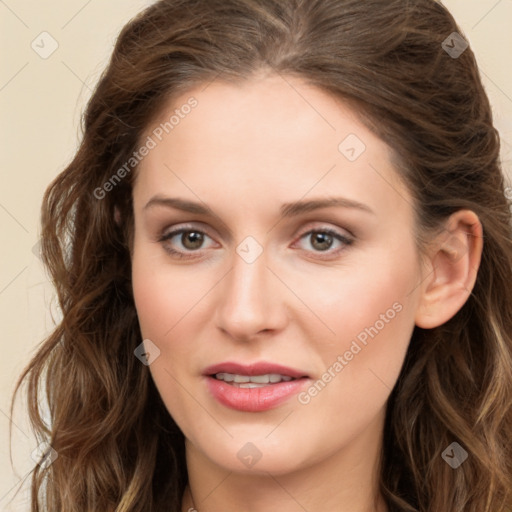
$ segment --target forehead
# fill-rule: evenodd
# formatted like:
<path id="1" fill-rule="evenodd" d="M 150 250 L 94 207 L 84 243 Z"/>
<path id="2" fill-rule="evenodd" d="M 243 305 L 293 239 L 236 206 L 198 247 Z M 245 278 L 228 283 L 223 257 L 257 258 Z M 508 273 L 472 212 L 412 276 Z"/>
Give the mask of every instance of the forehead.
<path id="1" fill-rule="evenodd" d="M 358 120 L 358 114 L 339 99 L 299 79 L 272 75 L 251 79 L 237 85 L 218 81 L 195 88 L 175 98 L 161 109 L 160 114 L 143 135 L 154 139 L 154 147 L 139 165 L 134 196 L 167 192 L 186 197 L 203 197 L 226 204 L 226 200 L 233 203 L 238 196 L 247 204 L 253 201 L 293 201 L 309 193 L 315 196 L 336 193 L 370 204 L 379 201 L 384 206 L 397 206 L 397 198 L 407 194 L 391 162 L 391 149 Z"/>

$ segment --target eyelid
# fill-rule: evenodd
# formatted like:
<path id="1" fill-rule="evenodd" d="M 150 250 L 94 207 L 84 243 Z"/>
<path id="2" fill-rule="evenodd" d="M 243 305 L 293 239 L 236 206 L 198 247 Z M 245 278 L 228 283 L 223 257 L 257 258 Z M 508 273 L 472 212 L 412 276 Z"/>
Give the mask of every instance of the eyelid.
<path id="1" fill-rule="evenodd" d="M 317 221 L 319 222 L 309 222 L 305 228 L 300 228 L 302 229 L 298 232 L 302 234 L 296 235 L 300 240 L 303 236 L 312 232 L 327 232 L 345 239 L 349 239 L 353 241 L 356 237 L 354 233 L 350 229 L 337 226 L 327 222 Z"/>
<path id="2" fill-rule="evenodd" d="M 177 231 L 184 230 L 196 230 L 202 232 L 209 235 L 209 231 L 207 227 L 206 227 L 201 223 L 190 223 L 184 222 L 186 223 L 179 223 L 167 226 L 160 231 L 162 233 L 158 236 L 166 236 Z"/>

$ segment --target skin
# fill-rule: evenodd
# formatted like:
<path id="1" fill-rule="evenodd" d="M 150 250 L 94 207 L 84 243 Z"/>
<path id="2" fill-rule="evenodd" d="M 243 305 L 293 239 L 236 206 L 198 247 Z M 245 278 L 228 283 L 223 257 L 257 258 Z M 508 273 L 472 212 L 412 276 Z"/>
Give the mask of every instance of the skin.
<path id="1" fill-rule="evenodd" d="M 184 494 L 182 511 L 191 508 L 190 490 L 199 512 L 321 511 L 362 512 L 387 510 L 378 491 L 379 460 L 386 403 L 401 369 L 414 326 L 431 328 L 446 322 L 464 304 L 474 283 L 482 249 L 481 226 L 474 212 L 460 211 L 452 216 L 425 256 L 419 256 L 415 243 L 412 198 L 390 162 L 391 150 L 359 121 L 356 113 L 340 100 L 300 80 L 262 73 L 237 86 L 219 81 L 192 90 L 165 106 L 156 126 L 193 95 L 199 104 L 141 161 L 133 191 L 135 222 L 133 257 L 133 290 L 143 338 L 151 340 L 161 352 L 149 368 L 165 405 L 185 435 L 190 488 Z M 206 366 L 225 361 L 251 362 L 268 361 L 299 369 L 311 377 L 304 390 L 319 379 L 349 349 L 359 333 L 372 326 L 394 305 L 401 310 L 307 403 L 300 403 L 296 395 L 270 411 L 254 413 L 232 410 L 217 402 L 207 391 L 202 373 Z M 334 205 L 287 218 L 280 218 L 279 211 L 284 202 L 341 197 L 362 203 L 373 212 Z M 156 195 L 184 199 L 208 205 L 213 214 L 188 213 L 165 205 L 144 206 Z M 355 134 L 367 148 L 353 163 L 337 147 L 350 134 Z M 250 235 L 262 249 L 260 257 L 248 264 L 235 250 Z M 180 235 L 160 242 L 161 235 L 183 226 L 206 233 L 202 245 Z M 249 442 L 256 446 L 262 458 L 249 469 L 236 455 Z M 350 245 L 328 238 L 326 246 L 308 231 L 328 228 L 353 241 Z M 193 257 L 180 259 L 165 251 L 167 246 Z"/>

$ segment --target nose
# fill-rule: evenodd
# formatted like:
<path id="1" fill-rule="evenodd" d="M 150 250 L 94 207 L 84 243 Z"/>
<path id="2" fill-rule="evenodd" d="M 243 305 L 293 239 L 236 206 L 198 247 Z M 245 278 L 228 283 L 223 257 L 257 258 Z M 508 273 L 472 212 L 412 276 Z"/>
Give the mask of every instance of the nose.
<path id="1" fill-rule="evenodd" d="M 285 302 L 286 298 L 284 288 L 272 271 L 267 268 L 267 260 L 264 252 L 256 261 L 249 263 L 236 253 L 233 254 L 233 264 L 231 270 L 222 281 L 222 285 L 218 289 L 218 299 L 216 311 L 216 325 L 224 332 L 228 334 L 234 339 L 241 341 L 249 341 L 259 334 L 282 330 L 287 322 L 287 308 Z"/>

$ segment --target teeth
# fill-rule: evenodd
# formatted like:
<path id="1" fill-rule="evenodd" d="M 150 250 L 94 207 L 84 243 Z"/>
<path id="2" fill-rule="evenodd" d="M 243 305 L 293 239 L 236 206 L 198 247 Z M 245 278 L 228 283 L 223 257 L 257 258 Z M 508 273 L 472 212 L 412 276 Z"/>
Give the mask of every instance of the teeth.
<path id="1" fill-rule="evenodd" d="M 247 383 L 251 381 L 250 378 L 251 377 L 240 375 L 234 375 L 234 382 L 237 383 Z"/>
<path id="2" fill-rule="evenodd" d="M 279 382 L 280 378 L 277 380 L 272 381 L 271 379 L 272 375 L 268 375 L 254 376 L 250 377 L 250 382 L 253 383 L 263 384 L 267 384 L 270 382 Z"/>
<path id="3" fill-rule="evenodd" d="M 258 388 L 263 387 L 266 385 L 250 382 L 248 383 L 242 383 L 238 385 L 238 387 L 243 388 Z"/>
<path id="4" fill-rule="evenodd" d="M 261 387 L 266 384 L 272 383 L 287 382 L 293 379 L 291 377 L 278 374 L 269 374 L 252 376 L 224 373 L 218 373 L 215 377 L 220 380 L 238 385 L 237 387 L 252 388 L 257 387 Z"/>

